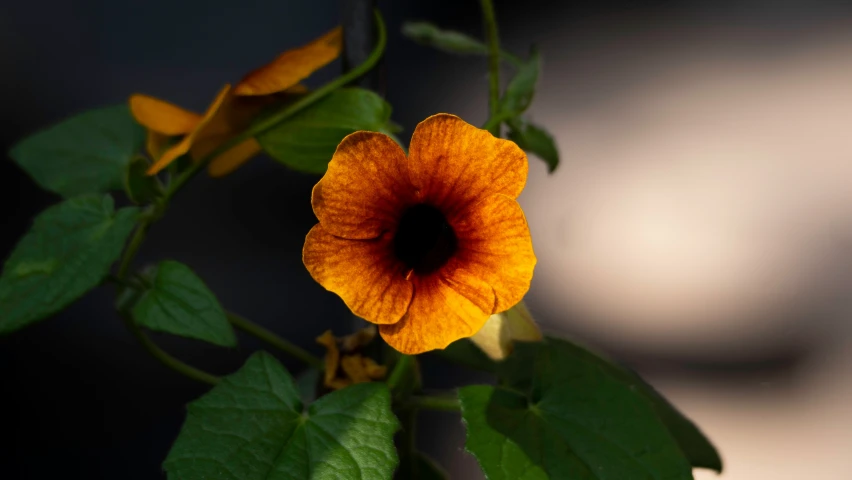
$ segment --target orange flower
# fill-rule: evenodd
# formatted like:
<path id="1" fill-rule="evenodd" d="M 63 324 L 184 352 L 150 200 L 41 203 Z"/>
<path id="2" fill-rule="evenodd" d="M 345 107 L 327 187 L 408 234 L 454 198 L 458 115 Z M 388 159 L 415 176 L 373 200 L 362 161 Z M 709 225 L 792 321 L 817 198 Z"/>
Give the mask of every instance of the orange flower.
<path id="1" fill-rule="evenodd" d="M 285 52 L 269 64 L 250 73 L 233 89 L 227 84 L 221 89 L 204 114 L 199 115 L 164 101 L 143 94 L 133 94 L 130 99 L 131 110 L 137 121 L 148 129 L 147 150 L 154 162 L 148 171 L 149 175 L 156 174 L 178 158 L 188 153 L 197 161 L 213 152 L 220 146 L 248 127 L 253 119 L 262 109 L 270 104 L 287 98 L 287 94 L 305 93 L 306 89 L 297 83 L 338 57 L 342 49 L 342 29 L 338 27 L 304 46 Z M 252 137 L 224 151 L 210 162 L 209 169 L 210 176 L 221 176 L 231 172 L 261 151 L 259 143 Z M 169 137 L 183 137 L 178 143 L 168 147 Z"/>
<path id="2" fill-rule="evenodd" d="M 248 96 L 253 95 L 267 95 L 285 90 L 311 75 L 316 70 L 332 61 L 340 55 L 343 43 L 343 34 L 342 27 L 336 27 L 322 36 L 303 46 L 283 53 L 270 63 L 251 72 L 235 87 L 236 94 Z"/>
<path id="3" fill-rule="evenodd" d="M 503 312 L 519 302 L 529 287 L 536 261 L 526 220 L 516 199 L 524 187 L 528 168 L 525 153 L 511 141 L 496 138 L 450 114 L 437 114 L 421 122 L 414 131 L 408 157 L 394 140 L 380 133 L 360 131 L 345 137 L 338 147 L 324 176 L 313 190 L 312 205 L 319 222 L 307 235 L 302 258 L 312 277 L 325 288 L 339 295 L 355 314 L 377 325 L 386 343 L 409 355 L 445 347 L 457 339 L 473 336 L 493 313 Z"/>

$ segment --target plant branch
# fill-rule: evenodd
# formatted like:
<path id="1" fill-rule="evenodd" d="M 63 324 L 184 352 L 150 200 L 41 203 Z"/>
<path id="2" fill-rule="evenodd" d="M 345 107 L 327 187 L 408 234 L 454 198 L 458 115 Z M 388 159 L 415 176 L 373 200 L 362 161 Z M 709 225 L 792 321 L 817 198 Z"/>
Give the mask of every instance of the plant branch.
<path id="1" fill-rule="evenodd" d="M 338 77 L 270 116 L 259 121 L 221 145 L 208 155 L 194 164 L 171 183 L 164 197 L 166 203 L 190 179 L 216 157 L 237 145 L 270 129 L 336 90 L 346 85 L 365 74 L 378 63 L 384 52 L 387 40 L 385 25 L 379 11 L 375 8 L 374 12 L 377 30 L 377 42 L 369 57 L 362 63 L 348 72 Z"/>
<path id="2" fill-rule="evenodd" d="M 493 117 L 497 114 L 499 107 L 500 87 L 499 76 L 501 51 L 499 45 L 499 40 L 496 20 L 492 0 L 481 0 L 485 32 L 488 48 L 489 82 L 489 118 Z M 496 137 L 500 137 L 500 122 L 489 126 L 488 130 Z"/>
<path id="3" fill-rule="evenodd" d="M 421 395 L 409 397 L 405 406 L 410 408 L 431 410 L 453 412 L 460 412 L 461 408 L 457 396 L 449 396 L 445 395 L 441 396 L 430 396 Z"/>
<path id="4" fill-rule="evenodd" d="M 231 324 L 240 329 L 278 349 L 302 361 L 307 364 L 322 370 L 323 368 L 323 362 L 319 359 L 300 347 L 292 343 L 259 325 L 241 316 L 231 312 L 226 312 L 226 316 Z"/>
<path id="5" fill-rule="evenodd" d="M 125 281 L 131 264 L 134 258 L 145 239 L 147 231 L 150 226 L 152 221 L 150 217 L 144 218 L 136 229 L 122 256 L 116 279 L 120 281 Z"/>
<path id="6" fill-rule="evenodd" d="M 127 312 L 120 312 L 121 317 L 128 329 L 149 353 L 162 363 L 173 370 L 195 380 L 206 383 L 211 385 L 215 385 L 219 382 L 220 378 L 191 366 L 186 364 L 170 355 L 155 344 L 134 322 Z"/>
<path id="7" fill-rule="evenodd" d="M 397 361 L 386 382 L 388 387 L 392 392 L 399 388 L 403 381 L 406 374 L 408 374 L 412 364 L 416 361 L 414 357 L 410 355 L 401 355 Z"/>
<path id="8" fill-rule="evenodd" d="M 416 451 L 416 427 L 418 412 L 417 408 L 407 408 L 397 412 L 400 421 L 402 432 L 398 437 L 398 453 L 400 457 L 400 470 L 399 474 L 407 478 L 417 478 L 415 471 L 414 454 Z"/>
<path id="9" fill-rule="evenodd" d="M 376 19 L 377 41 L 374 49 L 365 61 L 345 74 L 335 79 L 272 115 L 256 122 L 246 130 L 227 141 L 201 160 L 197 162 L 170 182 L 164 195 L 148 214 L 142 218 L 134 234 L 123 253 L 119 265 L 117 275 L 108 279 L 120 285 L 126 285 L 131 265 L 147 234 L 149 228 L 163 213 L 173 196 L 193 177 L 211 161 L 219 155 L 248 139 L 264 132 L 309 106 L 341 87 L 362 76 L 377 64 L 384 52 L 387 38 L 384 22 L 377 8 L 374 13 Z M 166 365 L 175 370 L 197 380 L 212 384 L 217 382 L 219 378 L 181 362 L 158 347 L 133 321 L 128 312 L 120 312 L 126 326 L 149 353 Z M 229 314 L 228 318 L 233 324 L 311 365 L 322 368 L 322 362 L 307 352 L 261 327 L 233 314 Z"/>

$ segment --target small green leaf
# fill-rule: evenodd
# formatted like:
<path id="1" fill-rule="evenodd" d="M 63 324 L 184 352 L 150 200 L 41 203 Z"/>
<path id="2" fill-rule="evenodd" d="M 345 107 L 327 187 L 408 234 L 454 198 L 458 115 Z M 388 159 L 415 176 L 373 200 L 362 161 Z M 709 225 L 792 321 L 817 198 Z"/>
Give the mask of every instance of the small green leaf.
<path id="1" fill-rule="evenodd" d="M 130 200 L 136 204 L 147 204 L 152 202 L 163 195 L 164 191 L 163 186 L 157 177 L 146 173 L 150 165 L 146 158 L 138 156 L 133 158 L 125 169 L 123 180 L 124 190 Z"/>
<path id="2" fill-rule="evenodd" d="M 233 347 L 237 344 L 236 336 L 223 310 L 215 296 L 189 267 L 176 261 L 163 261 L 158 265 L 151 287 L 138 300 L 132 310 L 132 315 L 136 323 L 149 329 L 201 340 L 222 346 Z"/>
<path id="3" fill-rule="evenodd" d="M 393 436 L 399 425 L 391 410 L 390 395 L 385 385 L 380 383 L 367 383 L 354 385 L 327 395 L 314 402 L 304 415 L 298 392 L 289 374 L 271 355 L 261 352 L 252 356 L 238 372 L 227 377 L 208 393 L 188 406 L 187 418 L 164 464 L 169 479 L 194 480 L 198 479 L 213 480 L 385 479 L 390 478 L 398 462 Z"/>
<path id="4" fill-rule="evenodd" d="M 90 193 L 99 193 L 122 189 L 125 169 L 133 157 L 143 146 L 145 137 L 143 128 L 136 122 L 125 104 L 88 111 L 27 137 L 12 148 L 9 154 L 17 164 L 27 172 L 40 187 L 67 197 Z"/>
<path id="5" fill-rule="evenodd" d="M 487 54 L 488 50 L 486 45 L 480 41 L 469 36 L 458 32 L 447 30 L 443 30 L 433 24 L 426 22 L 405 22 L 402 27 L 402 31 L 403 35 L 419 44 L 432 47 L 449 53 L 462 54 Z"/>
<path id="6" fill-rule="evenodd" d="M 532 102 L 541 67 L 541 60 L 539 52 L 537 48 L 533 47 L 527 61 L 523 63 L 515 75 L 510 81 L 500 102 L 499 109 L 499 115 L 503 118 L 508 119 L 516 117 L 525 112 Z"/>
<path id="7" fill-rule="evenodd" d="M 533 154 L 545 161 L 548 167 L 548 170 L 551 174 L 556 169 L 559 163 L 559 154 L 554 139 L 544 128 L 518 118 L 508 121 L 509 129 L 508 137 L 524 150 Z"/>
<path id="8" fill-rule="evenodd" d="M 598 362 L 578 354 L 578 347 L 560 340 L 549 339 L 541 343 L 517 343 L 515 352 L 528 350 L 517 358 L 524 363 L 531 378 L 529 389 L 524 393 L 500 387 L 482 386 L 465 387 L 460 390 L 463 417 L 468 429 L 467 449 L 476 456 L 487 477 L 492 480 L 511 479 L 642 480 L 652 479 L 692 480 L 691 466 L 676 440 L 658 416 L 651 401 L 620 375 L 601 367 Z"/>
<path id="9" fill-rule="evenodd" d="M 12 332 L 61 310 L 88 291 L 98 285 L 108 272 L 111 264 L 117 259 L 129 234 L 135 226 L 139 211 L 135 206 L 115 211 L 112 198 L 108 195 L 88 195 L 67 200 L 48 208 L 36 217 L 30 230 L 19 242 L 6 262 L 0 282 L 0 334 Z"/>
<path id="10" fill-rule="evenodd" d="M 311 173 L 324 173 L 340 141 L 346 136 L 358 130 L 381 131 L 387 129 L 392 107 L 379 96 L 368 90 L 357 88 L 344 88 L 330 94 L 313 105 L 258 136 L 257 139 L 263 148 L 271 157 L 293 169 Z"/>

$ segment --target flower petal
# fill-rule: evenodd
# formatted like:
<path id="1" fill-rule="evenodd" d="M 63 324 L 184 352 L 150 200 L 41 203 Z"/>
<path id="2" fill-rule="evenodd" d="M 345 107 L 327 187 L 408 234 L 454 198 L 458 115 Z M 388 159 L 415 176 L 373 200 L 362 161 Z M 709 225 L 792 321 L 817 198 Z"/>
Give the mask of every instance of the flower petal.
<path id="1" fill-rule="evenodd" d="M 213 159 L 210 163 L 208 168 L 208 172 L 211 177 L 221 177 L 231 173 L 252 158 L 261 152 L 262 148 L 255 138 L 250 138 L 235 146 Z"/>
<path id="2" fill-rule="evenodd" d="M 274 103 L 290 100 L 293 96 L 289 91 L 276 95 L 271 95 L 260 97 L 239 97 L 231 90 L 222 100 L 220 105 L 214 114 L 199 130 L 190 148 L 190 153 L 193 159 L 197 161 L 202 159 L 213 152 L 226 142 L 247 129 L 262 110 Z M 214 177 L 220 177 L 230 173 L 262 151 L 260 144 L 253 138 L 249 138 L 219 155 L 210 162 L 208 173 Z"/>
<path id="3" fill-rule="evenodd" d="M 240 95 L 266 95 L 282 91 L 295 85 L 318 69 L 331 62 L 341 54 L 343 40 L 342 28 L 338 26 L 329 32 L 304 46 L 284 52 L 270 63 L 251 72 L 235 87 L 235 94 Z"/>
<path id="4" fill-rule="evenodd" d="M 338 349 L 336 339 L 331 330 L 326 330 L 323 334 L 316 338 L 317 343 L 326 347 L 326 353 L 324 359 L 324 385 L 331 388 L 335 388 L 333 382 L 336 376 L 340 361 L 340 353 Z"/>
<path id="5" fill-rule="evenodd" d="M 226 84 L 219 92 L 214 100 L 208 108 L 203 117 L 197 124 L 195 128 L 179 142 L 164 152 L 162 156 L 151 166 L 147 172 L 150 176 L 156 174 L 175 160 L 189 151 L 197 136 L 203 129 L 205 125 L 211 121 L 222 104 L 230 89 L 230 85 Z"/>
<path id="6" fill-rule="evenodd" d="M 311 200 L 314 212 L 325 230 L 336 236 L 352 239 L 368 239 L 377 237 L 394 226 L 402 212 L 412 201 L 412 190 L 401 167 L 405 160 L 405 154 L 399 145 L 389 137 L 380 133 L 359 131 L 344 138 L 338 146 L 330 162 L 326 173 L 313 189 Z"/>
<path id="7" fill-rule="evenodd" d="M 514 199 L 499 194 L 489 196 L 455 217 L 451 223 L 458 239 L 458 249 L 452 262 L 459 262 L 468 271 L 488 284 L 493 288 L 496 299 L 495 308 L 488 313 L 502 312 L 519 303 L 529 289 L 536 261 L 528 225 L 521 207 Z"/>
<path id="8" fill-rule="evenodd" d="M 369 382 L 372 380 L 371 379 L 367 372 L 365 363 L 363 357 L 359 354 L 352 355 L 344 355 L 341 360 L 340 367 L 353 384 Z"/>
<path id="9" fill-rule="evenodd" d="M 383 237 L 373 240 L 350 240 L 337 237 L 329 233 L 322 224 L 317 224 L 307 235 L 303 251 L 303 261 L 311 276 L 326 289 L 339 295 L 353 313 L 373 323 L 380 324 L 396 323 L 405 313 L 411 301 L 413 290 L 412 284 L 405 279 L 405 269 L 393 256 L 393 251 L 387 238 Z"/>
<path id="10" fill-rule="evenodd" d="M 458 339 L 472 336 L 484 325 L 490 315 L 493 304 L 493 294 L 488 285 L 470 276 L 457 275 L 462 271 L 456 271 L 450 278 L 437 274 L 424 277 L 411 277 L 415 285 L 415 293 L 407 314 L 397 323 L 390 325 L 380 325 L 379 330 L 382 337 L 392 347 L 405 354 L 413 355 L 436 349 L 442 349 Z"/>
<path id="11" fill-rule="evenodd" d="M 412 136 L 406 167 L 411 184 L 419 191 L 421 198 L 440 208 L 448 217 L 487 196 L 499 193 L 516 199 L 525 185 L 528 169 L 526 154 L 513 142 L 493 137 L 488 131 L 477 128 L 450 114 L 436 114 L 419 123 Z"/>
<path id="12" fill-rule="evenodd" d="M 168 146 L 171 137 L 165 134 L 154 131 L 149 129 L 147 133 L 146 144 L 146 150 L 152 161 L 156 161 L 162 154 Z"/>
<path id="13" fill-rule="evenodd" d="M 185 135 L 194 130 L 203 117 L 170 103 L 147 95 L 135 94 L 130 97 L 130 109 L 135 119 L 142 125 L 151 130 L 168 136 Z"/>

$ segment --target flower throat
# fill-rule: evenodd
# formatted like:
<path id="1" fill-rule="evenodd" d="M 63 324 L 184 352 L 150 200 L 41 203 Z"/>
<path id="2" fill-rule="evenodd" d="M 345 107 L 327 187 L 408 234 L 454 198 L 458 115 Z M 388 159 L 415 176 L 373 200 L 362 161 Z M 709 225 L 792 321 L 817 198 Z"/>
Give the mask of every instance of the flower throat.
<path id="1" fill-rule="evenodd" d="M 397 258 L 418 274 L 427 274 L 433 272 L 445 264 L 457 250 L 457 239 L 455 233 L 443 214 L 435 207 L 425 204 L 418 204 L 407 209 L 403 214 L 400 220 L 394 240 L 394 252 Z"/>

